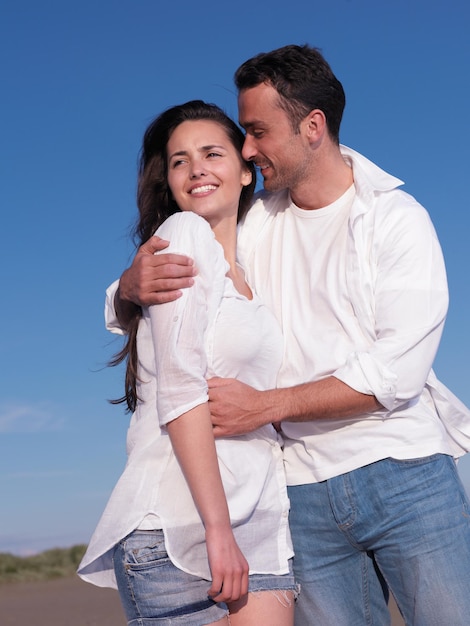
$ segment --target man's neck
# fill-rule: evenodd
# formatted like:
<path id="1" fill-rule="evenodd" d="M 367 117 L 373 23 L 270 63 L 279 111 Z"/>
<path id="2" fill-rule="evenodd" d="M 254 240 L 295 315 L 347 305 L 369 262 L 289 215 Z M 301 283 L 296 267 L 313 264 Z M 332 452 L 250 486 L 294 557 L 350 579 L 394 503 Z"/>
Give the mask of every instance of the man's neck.
<path id="1" fill-rule="evenodd" d="M 331 204 L 341 197 L 354 182 L 352 169 L 344 160 L 337 145 L 315 156 L 312 162 L 311 174 L 304 180 L 297 185 L 295 189 L 289 189 L 292 200 L 299 208 L 306 210 L 314 210 L 322 208 Z"/>

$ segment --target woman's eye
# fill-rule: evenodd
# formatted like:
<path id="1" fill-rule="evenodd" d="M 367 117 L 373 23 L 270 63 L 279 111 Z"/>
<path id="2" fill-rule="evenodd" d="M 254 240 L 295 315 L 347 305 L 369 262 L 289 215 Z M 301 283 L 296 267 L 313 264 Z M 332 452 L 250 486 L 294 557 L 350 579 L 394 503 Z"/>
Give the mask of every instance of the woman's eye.
<path id="1" fill-rule="evenodd" d="M 215 152 L 211 152 L 206 156 L 211 157 L 219 157 L 222 155 L 219 153 Z"/>

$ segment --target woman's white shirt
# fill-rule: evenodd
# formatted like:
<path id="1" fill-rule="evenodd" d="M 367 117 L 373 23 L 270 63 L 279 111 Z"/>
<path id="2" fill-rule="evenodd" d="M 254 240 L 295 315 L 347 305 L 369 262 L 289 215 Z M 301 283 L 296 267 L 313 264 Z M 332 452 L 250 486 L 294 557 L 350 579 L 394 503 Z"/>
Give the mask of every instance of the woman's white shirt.
<path id="1" fill-rule="evenodd" d="M 137 340 L 139 359 L 138 407 L 131 420 L 127 440 L 128 463 L 113 492 L 80 566 L 79 576 L 97 585 L 116 587 L 111 556 L 116 543 L 136 528 L 163 527 L 168 552 L 173 563 L 187 572 L 210 579 L 203 526 L 173 451 L 165 425 L 183 413 L 208 400 L 207 379 L 213 376 L 237 378 L 258 389 L 274 388 L 283 353 L 283 342 L 279 327 L 273 316 L 255 295 L 251 301 L 236 291 L 231 280 L 226 277 L 228 267 L 223 252 L 207 222 L 193 213 L 177 213 L 169 218 L 156 233 L 171 242 L 169 251 L 186 254 L 194 259 L 198 272 L 193 289 L 184 290 L 182 297 L 173 302 L 144 309 Z M 281 447 L 276 431 L 269 425 L 250 434 L 216 441 L 220 470 L 225 489 L 236 540 L 250 565 L 250 573 L 286 574 L 292 551 L 288 525 L 288 502 Z"/>

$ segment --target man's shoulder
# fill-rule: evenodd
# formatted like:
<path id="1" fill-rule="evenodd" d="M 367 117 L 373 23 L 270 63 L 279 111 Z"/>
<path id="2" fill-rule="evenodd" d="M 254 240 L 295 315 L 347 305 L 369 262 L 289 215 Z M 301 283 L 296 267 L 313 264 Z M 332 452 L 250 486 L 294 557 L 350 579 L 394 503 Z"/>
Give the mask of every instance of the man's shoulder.
<path id="1" fill-rule="evenodd" d="M 254 195 L 252 204 L 245 219 L 246 220 L 255 215 L 261 213 L 274 215 L 280 211 L 288 207 L 290 203 L 290 198 L 289 191 L 286 189 L 276 192 L 269 192 L 263 189 L 259 191 Z"/>
<path id="2" fill-rule="evenodd" d="M 259 232 L 263 225 L 288 207 L 290 203 L 290 198 L 288 190 L 282 190 L 278 192 L 268 192 L 265 190 L 261 190 L 254 195 L 252 204 L 244 218 L 239 225 L 239 232 L 244 234 L 248 231 L 254 231 Z"/>
<path id="3" fill-rule="evenodd" d="M 238 234 L 238 243 L 237 247 L 239 260 L 244 266 L 248 266 L 248 260 L 264 233 L 269 232 L 269 225 L 274 223 L 274 218 L 282 212 L 289 206 L 290 200 L 288 190 L 283 190 L 279 192 L 268 192 L 262 189 L 254 196 L 252 205 L 243 220 L 239 225 Z"/>
<path id="4" fill-rule="evenodd" d="M 264 189 L 262 189 L 255 194 L 253 199 L 252 208 L 256 205 L 260 204 L 267 208 L 283 205 L 287 206 L 290 202 L 290 197 L 288 189 L 284 189 L 276 192 L 270 192 Z"/>

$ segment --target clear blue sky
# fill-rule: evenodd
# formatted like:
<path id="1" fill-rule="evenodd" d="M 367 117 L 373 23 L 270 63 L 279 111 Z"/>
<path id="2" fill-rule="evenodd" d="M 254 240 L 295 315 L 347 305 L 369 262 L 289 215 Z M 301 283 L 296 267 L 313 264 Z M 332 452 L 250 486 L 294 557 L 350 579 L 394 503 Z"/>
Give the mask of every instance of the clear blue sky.
<path id="1" fill-rule="evenodd" d="M 135 215 L 136 162 L 142 134 L 150 120 L 165 107 L 197 97 L 217 103 L 236 119 L 236 99 L 231 76 L 239 64 L 256 53 L 291 43 L 307 43 L 320 47 L 346 89 L 347 105 L 340 139 L 406 182 L 405 188 L 426 206 L 436 226 L 447 261 L 451 299 L 449 316 L 435 367 L 439 377 L 470 405 L 468 308 L 470 263 L 468 182 L 469 178 L 470 12 L 467 0 L 342 0 L 239 3 L 144 0 L 42 0 L 3 0 L 0 10 L 1 89 L 0 146 L 1 257 L 0 272 L 1 307 L 0 446 L 0 550 L 24 554 L 48 548 L 87 542 L 125 461 L 125 439 L 128 417 L 106 400 L 121 394 L 122 372 L 105 368 L 105 363 L 118 346 L 103 328 L 103 291 L 128 263 L 134 251 L 127 234 Z M 460 466 L 463 480 L 470 491 L 470 460 L 466 457 Z"/>

